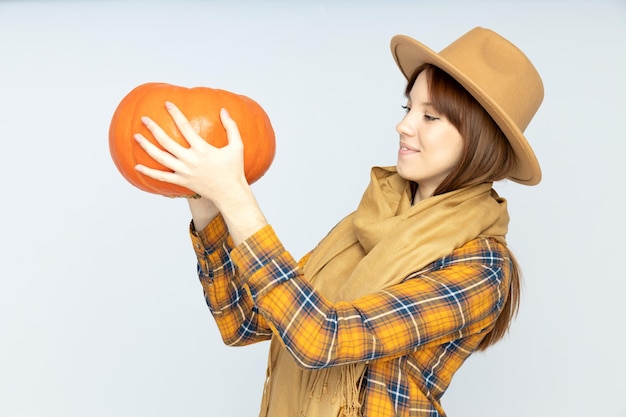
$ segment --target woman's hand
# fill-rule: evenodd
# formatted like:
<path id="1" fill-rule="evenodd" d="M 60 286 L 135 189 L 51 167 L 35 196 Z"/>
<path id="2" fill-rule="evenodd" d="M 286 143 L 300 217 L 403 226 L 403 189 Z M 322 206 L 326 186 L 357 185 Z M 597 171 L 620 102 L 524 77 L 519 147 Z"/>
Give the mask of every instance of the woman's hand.
<path id="1" fill-rule="evenodd" d="M 165 171 L 149 168 L 143 165 L 137 165 L 136 169 L 141 173 L 157 180 L 167 182 L 187 188 L 197 193 L 207 202 L 190 205 L 196 228 L 201 229 L 218 211 L 222 213 L 235 244 L 240 243 L 268 223 L 259 208 L 245 177 L 243 158 L 243 144 L 236 124 L 225 109 L 220 110 L 220 118 L 228 136 L 228 144 L 221 148 L 214 147 L 200 137 L 180 110 L 174 104 L 167 102 L 166 108 L 189 145 L 189 149 L 177 143 L 157 124 L 146 116 L 142 117 L 142 121 L 157 141 L 166 151 L 161 150 L 140 134 L 136 134 L 135 138 L 139 144 L 152 158 L 172 171 Z M 201 214 L 194 212 L 194 207 L 205 206 Z M 195 224 L 196 216 L 200 224 Z"/>
<path id="2" fill-rule="evenodd" d="M 136 169 L 143 174 L 152 178 L 184 187 L 189 189 L 219 205 L 218 201 L 234 188 L 248 186 L 244 173 L 243 162 L 243 144 L 235 121 L 231 119 L 226 110 L 222 109 L 220 113 L 220 118 L 228 136 L 228 144 L 221 148 L 216 148 L 200 137 L 180 110 L 173 103 L 164 104 L 176 125 L 188 143 L 190 148 L 184 147 L 171 138 L 158 124 L 146 116 L 142 117 L 142 121 L 152 134 L 156 140 L 166 151 L 161 150 L 140 134 L 136 134 L 135 138 L 141 147 L 155 160 L 174 172 L 163 171 L 146 167 L 142 165 L 137 165 Z"/>

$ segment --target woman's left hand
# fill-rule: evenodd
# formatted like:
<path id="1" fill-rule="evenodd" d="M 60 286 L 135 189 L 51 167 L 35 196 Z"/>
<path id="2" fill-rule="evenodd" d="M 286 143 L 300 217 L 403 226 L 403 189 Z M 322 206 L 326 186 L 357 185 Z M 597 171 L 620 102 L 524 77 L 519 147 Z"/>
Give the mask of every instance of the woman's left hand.
<path id="1" fill-rule="evenodd" d="M 218 204 L 220 199 L 226 196 L 235 187 L 248 187 L 245 177 L 243 161 L 243 144 L 236 123 L 223 108 L 220 113 L 220 118 L 228 136 L 228 144 L 221 148 L 214 147 L 199 136 L 183 113 L 173 104 L 168 102 L 164 104 L 176 125 L 190 146 L 184 147 L 171 138 L 159 125 L 147 116 L 142 117 L 142 121 L 165 151 L 160 149 L 140 134 L 135 134 L 135 139 L 144 150 L 156 161 L 168 168 L 173 172 L 158 170 L 137 164 L 136 169 L 141 173 L 154 179 L 184 187 Z"/>
<path id="2" fill-rule="evenodd" d="M 176 125 L 189 144 L 189 148 L 184 147 L 172 139 L 161 127 L 145 115 L 142 121 L 165 151 L 161 150 L 140 134 L 135 135 L 137 142 L 155 160 L 174 172 L 158 170 L 137 164 L 136 169 L 141 173 L 157 180 L 167 182 L 184 187 L 211 201 L 223 216 L 235 244 L 240 243 L 268 223 L 260 209 L 245 177 L 243 157 L 243 144 L 236 123 L 223 108 L 220 113 L 220 118 L 228 138 L 228 144 L 221 148 L 214 147 L 200 137 L 180 110 L 170 102 L 165 104 Z"/>

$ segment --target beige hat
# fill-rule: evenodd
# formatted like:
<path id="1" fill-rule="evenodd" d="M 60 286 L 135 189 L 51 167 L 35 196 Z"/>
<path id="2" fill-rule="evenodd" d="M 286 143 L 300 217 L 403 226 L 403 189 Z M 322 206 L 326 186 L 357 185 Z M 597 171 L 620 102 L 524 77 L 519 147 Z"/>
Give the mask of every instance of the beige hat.
<path id="1" fill-rule="evenodd" d="M 496 33 L 488 29 L 476 27 L 465 34 L 438 53 L 409 37 L 401 35 L 394 36 L 391 41 L 391 50 L 397 64 L 406 78 L 410 77 L 415 68 L 424 63 L 433 64 L 446 72 L 460 83 L 487 111 L 505 134 L 515 153 L 517 160 L 510 179 L 525 185 L 537 185 L 541 179 L 541 170 L 535 154 L 523 133 L 542 102 L 544 93 L 542 81 L 536 69 L 526 56 L 514 45 Z"/>

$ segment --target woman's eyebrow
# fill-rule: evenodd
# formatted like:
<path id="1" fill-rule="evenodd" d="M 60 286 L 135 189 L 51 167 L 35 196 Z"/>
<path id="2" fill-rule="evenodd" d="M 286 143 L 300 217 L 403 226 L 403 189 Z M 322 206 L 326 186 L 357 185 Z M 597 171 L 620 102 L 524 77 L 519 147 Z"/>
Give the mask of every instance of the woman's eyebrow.
<path id="1" fill-rule="evenodd" d="M 433 107 L 433 104 L 429 101 L 425 101 L 427 102 L 422 102 L 416 103 L 419 105 L 423 107 Z M 415 103 L 411 101 L 411 102 L 415 107 Z"/>

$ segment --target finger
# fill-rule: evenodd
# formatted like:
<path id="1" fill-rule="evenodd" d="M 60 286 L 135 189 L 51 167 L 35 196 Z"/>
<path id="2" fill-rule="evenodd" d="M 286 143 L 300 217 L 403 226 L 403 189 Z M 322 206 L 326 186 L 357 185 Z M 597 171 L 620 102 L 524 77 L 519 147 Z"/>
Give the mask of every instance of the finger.
<path id="1" fill-rule="evenodd" d="M 174 171 L 178 171 L 181 165 L 180 160 L 171 154 L 167 152 L 162 150 L 148 140 L 141 134 L 136 134 L 134 137 L 137 142 L 148 155 L 157 162 L 166 167 Z"/>
<path id="2" fill-rule="evenodd" d="M 151 168 L 141 164 L 136 164 L 135 169 L 140 173 L 158 181 L 165 182 L 176 185 L 185 186 L 182 183 L 182 178 L 175 173 L 160 170 Z"/>
<path id="3" fill-rule="evenodd" d="M 231 146 L 233 145 L 242 147 L 243 145 L 242 141 L 238 127 L 236 123 L 230 116 L 228 112 L 224 107 L 220 111 L 220 118 L 223 125 L 227 133 L 228 141 L 228 145 Z"/>
<path id="4" fill-rule="evenodd" d="M 157 123 L 147 116 L 143 116 L 141 119 L 142 123 L 146 126 L 158 143 L 166 150 L 171 154 L 178 156 L 186 149 L 169 136 Z"/>
<path id="5" fill-rule="evenodd" d="M 208 143 L 202 139 L 197 132 L 193 127 L 188 119 L 176 105 L 170 102 L 166 102 L 165 105 L 166 108 L 179 130 L 185 138 L 191 147 L 197 147 Z"/>

